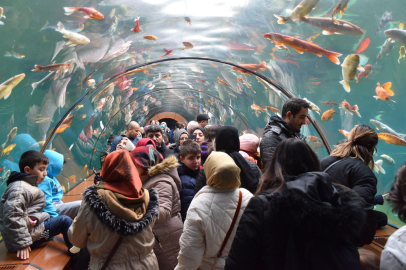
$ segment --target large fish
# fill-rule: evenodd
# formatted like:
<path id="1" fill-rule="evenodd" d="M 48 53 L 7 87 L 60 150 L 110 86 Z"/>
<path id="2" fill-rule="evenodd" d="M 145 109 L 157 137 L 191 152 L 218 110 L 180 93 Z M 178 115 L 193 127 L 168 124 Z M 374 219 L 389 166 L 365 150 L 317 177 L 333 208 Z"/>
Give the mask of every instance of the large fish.
<path id="1" fill-rule="evenodd" d="M 5 18 L 7 17 L 3 15 L 4 11 L 4 10 L 1 6 L 0 9 L 0 19 Z M 0 21 L 0 25 L 4 25 L 4 22 Z"/>
<path id="2" fill-rule="evenodd" d="M 396 164 L 394 159 L 391 157 L 385 154 L 384 154 L 380 156 L 383 161 L 389 165 L 394 165 Z"/>
<path id="3" fill-rule="evenodd" d="M 340 1 L 335 7 L 332 14 L 332 21 L 335 23 L 341 23 L 340 20 L 336 20 L 336 16 L 340 11 L 340 18 L 342 18 L 344 13 L 347 8 L 347 3 L 348 5 L 349 0 L 340 0 Z"/>
<path id="4" fill-rule="evenodd" d="M 386 30 L 384 33 L 385 35 L 393 40 L 401 43 L 406 44 L 406 30 L 398 29 L 389 29 L 391 30 Z"/>
<path id="5" fill-rule="evenodd" d="M 11 129 L 7 137 L 7 139 L 3 145 L 0 147 L 4 149 L 7 144 L 7 143 L 12 142 L 12 141 L 17 134 L 17 127 L 15 127 Z"/>
<path id="6" fill-rule="evenodd" d="M 379 25 L 377 29 L 375 29 L 375 34 L 376 34 L 384 28 L 392 19 L 392 12 L 389 11 L 385 11 L 385 12 L 381 17 L 379 21 Z"/>
<path id="7" fill-rule="evenodd" d="M 393 49 L 394 45 L 394 41 L 390 38 L 388 38 L 381 47 L 381 49 L 377 56 L 377 60 L 381 58 L 385 55 L 388 55 L 391 49 Z"/>
<path id="8" fill-rule="evenodd" d="M 317 105 L 310 101 L 306 98 L 303 98 L 303 100 L 304 100 L 309 103 L 309 104 L 311 108 L 311 110 L 316 112 L 320 115 L 321 110 L 320 109 Z"/>
<path id="9" fill-rule="evenodd" d="M 401 138 L 404 139 L 406 138 L 406 134 L 404 134 L 398 133 L 385 124 L 379 121 L 374 119 L 370 119 L 370 121 L 376 128 L 378 130 L 385 133 L 389 133 Z"/>
<path id="10" fill-rule="evenodd" d="M 338 65 L 340 61 L 337 57 L 341 56 L 342 54 L 324 49 L 310 42 L 298 39 L 297 37 L 292 37 L 285 35 L 277 33 L 268 33 L 263 35 L 266 38 L 270 40 L 278 46 L 284 45 L 289 46 L 295 49 L 298 53 L 302 54 L 304 52 L 313 53 L 320 57 L 323 55 L 327 56 L 332 62 Z"/>
<path id="11" fill-rule="evenodd" d="M 385 141 L 387 143 L 402 146 L 406 146 L 406 141 L 401 138 L 389 133 L 379 133 L 378 135 L 379 139 L 381 139 Z"/>
<path id="12" fill-rule="evenodd" d="M 318 4 L 319 0 L 303 0 L 292 10 L 286 10 L 286 12 L 290 14 L 286 17 L 274 14 L 275 17 L 278 18 L 278 24 L 283 24 L 287 22 L 289 20 L 294 20 L 294 21 L 302 17 L 304 17 L 308 15 L 310 11 L 314 9 L 317 4 Z"/>
<path id="13" fill-rule="evenodd" d="M 351 54 L 346 57 L 342 65 L 342 70 L 343 80 L 339 83 L 343 85 L 344 89 L 346 92 L 350 92 L 351 88 L 350 89 L 349 81 L 356 79 L 356 75 L 357 69 L 360 71 L 365 71 L 364 68 L 359 65 L 360 59 L 359 55 L 357 54 Z"/>
<path id="14" fill-rule="evenodd" d="M 364 66 L 364 71 L 359 73 L 358 76 L 357 80 L 356 81 L 358 84 L 359 79 L 363 77 L 368 77 L 371 72 L 372 74 L 372 65 L 370 64 L 368 64 Z"/>
<path id="15" fill-rule="evenodd" d="M 335 121 L 332 118 L 334 114 L 338 114 L 337 113 L 334 109 L 333 107 L 332 109 L 325 111 L 322 115 L 321 120 L 324 121 L 329 121 L 327 120 Z"/>
<path id="16" fill-rule="evenodd" d="M 72 47 L 77 45 L 86 44 L 90 43 L 90 39 L 85 36 L 72 31 L 66 30 L 61 22 L 58 22 L 58 29 L 55 30 L 63 34 L 63 37 L 69 40 L 66 44 L 68 46 Z"/>
<path id="17" fill-rule="evenodd" d="M 347 21 L 342 20 L 338 20 L 338 24 L 334 23 L 330 18 L 322 17 L 311 17 L 307 18 L 302 16 L 299 20 L 319 28 L 323 30 L 323 35 L 328 35 L 336 33 L 337 34 L 342 34 L 359 36 L 364 34 L 363 30 L 358 26 Z"/>
<path id="18" fill-rule="evenodd" d="M 12 89 L 24 79 L 25 75 L 26 74 L 22 73 L 11 78 L 1 84 L 0 85 L 0 99 L 4 97 L 4 99 L 7 99 L 10 95 L 12 91 Z"/>

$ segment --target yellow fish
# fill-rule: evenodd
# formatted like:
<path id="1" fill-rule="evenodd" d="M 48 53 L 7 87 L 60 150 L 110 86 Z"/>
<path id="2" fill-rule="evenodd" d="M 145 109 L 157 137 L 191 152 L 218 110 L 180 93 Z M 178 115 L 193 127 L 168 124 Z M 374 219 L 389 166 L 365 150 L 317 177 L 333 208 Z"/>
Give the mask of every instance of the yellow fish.
<path id="1" fill-rule="evenodd" d="M 83 169 L 84 171 L 87 170 L 88 166 L 86 164 Z"/>
<path id="2" fill-rule="evenodd" d="M 398 61 L 399 64 L 401 59 L 401 58 L 405 58 L 406 57 L 405 46 L 401 46 L 400 49 L 399 53 L 400 55 Z"/>
<path id="3" fill-rule="evenodd" d="M 0 99 L 4 97 L 4 99 L 7 99 L 10 95 L 12 91 L 12 89 L 24 79 L 25 75 L 26 74 L 22 73 L 11 78 L 1 84 L 0 85 Z"/>
<path id="4" fill-rule="evenodd" d="M 80 116 L 80 120 L 81 118 L 82 120 L 86 118 L 88 116 L 86 114 L 82 114 L 84 115 Z"/>
<path id="5" fill-rule="evenodd" d="M 2 151 L 2 155 L 9 155 L 12 150 L 13 150 L 16 145 L 17 144 L 12 144 L 10 145 L 3 149 L 5 150 Z"/>

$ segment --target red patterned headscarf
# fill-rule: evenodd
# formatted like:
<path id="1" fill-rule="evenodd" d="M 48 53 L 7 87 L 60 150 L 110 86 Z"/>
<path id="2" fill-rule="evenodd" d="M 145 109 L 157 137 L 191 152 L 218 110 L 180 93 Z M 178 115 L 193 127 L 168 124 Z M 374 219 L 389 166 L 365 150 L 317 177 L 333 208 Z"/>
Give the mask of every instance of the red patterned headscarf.
<path id="1" fill-rule="evenodd" d="M 139 147 L 138 147 L 131 152 L 131 154 L 134 158 L 136 163 L 143 168 L 146 172 L 152 167 L 158 164 L 163 161 L 163 158 L 161 154 L 155 149 L 150 147 L 143 146 Z"/>
<path id="2" fill-rule="evenodd" d="M 114 192 L 117 197 L 121 197 L 128 200 L 134 199 L 139 197 L 142 186 L 142 183 L 135 165 L 136 163 L 132 155 L 128 151 L 122 150 L 118 150 L 108 154 L 103 164 L 102 171 L 102 181 L 97 188 L 101 189 L 105 189 Z"/>
<path id="3" fill-rule="evenodd" d="M 147 146 L 147 144 L 152 144 L 154 149 L 156 149 L 156 145 L 154 141 L 148 138 L 144 138 L 140 140 L 136 143 L 136 148 L 144 146 Z"/>

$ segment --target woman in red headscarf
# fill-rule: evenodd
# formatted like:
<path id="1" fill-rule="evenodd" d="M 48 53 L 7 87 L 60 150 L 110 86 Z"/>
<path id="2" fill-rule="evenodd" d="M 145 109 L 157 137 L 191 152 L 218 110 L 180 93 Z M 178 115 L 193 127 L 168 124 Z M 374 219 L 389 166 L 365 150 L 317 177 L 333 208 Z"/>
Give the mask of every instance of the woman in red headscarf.
<path id="1" fill-rule="evenodd" d="M 106 264 L 108 269 L 133 269 L 158 270 L 158 263 L 153 249 L 155 241 L 152 229 L 159 212 L 159 205 L 157 193 L 154 189 L 149 190 L 142 188 L 142 183 L 135 164 L 135 160 L 129 152 L 124 150 L 119 150 L 111 153 L 107 156 L 102 168 L 102 182 L 97 186 L 91 186 L 86 189 L 83 196 L 83 201 L 76 218 L 68 232 L 69 240 L 81 249 L 87 247 L 90 254 L 90 260 L 89 269 L 100 269 Z M 105 260 L 112 254 L 111 260 Z"/>
<path id="2" fill-rule="evenodd" d="M 156 149 L 156 145 L 154 141 L 148 138 L 144 138 L 140 140 L 136 143 L 136 147 L 147 146 L 147 147 L 151 147 L 155 149 Z"/>

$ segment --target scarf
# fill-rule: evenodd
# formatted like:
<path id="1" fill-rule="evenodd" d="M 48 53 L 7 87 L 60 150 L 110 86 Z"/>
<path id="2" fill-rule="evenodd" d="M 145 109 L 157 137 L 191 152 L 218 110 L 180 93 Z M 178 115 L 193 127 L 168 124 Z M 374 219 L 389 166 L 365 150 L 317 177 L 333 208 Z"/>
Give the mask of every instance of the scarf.
<path id="1" fill-rule="evenodd" d="M 184 129 L 180 129 L 175 133 L 174 134 L 174 140 L 176 144 L 176 147 L 179 147 L 180 145 L 180 138 L 182 134 L 184 134 L 188 135 L 187 131 Z"/>
<path id="2" fill-rule="evenodd" d="M 136 143 L 136 146 L 137 148 L 143 146 L 147 146 L 147 144 L 152 144 L 154 149 L 156 149 L 156 145 L 154 141 L 148 138 L 144 138 L 140 140 Z"/>
<path id="3" fill-rule="evenodd" d="M 241 186 L 251 191 L 253 190 L 255 191 L 257 187 L 257 180 L 254 175 L 249 165 L 239 152 L 240 148 L 240 143 L 238 134 L 238 130 L 233 126 L 222 126 L 218 131 L 215 139 L 216 151 L 224 152 L 228 154 L 234 161 L 236 165 L 240 168 L 241 172 L 240 171 Z"/>
<path id="4" fill-rule="evenodd" d="M 132 151 L 131 154 L 134 158 L 136 163 L 137 164 L 143 168 L 146 173 L 149 169 L 159 163 L 163 161 L 162 155 L 155 149 L 150 147 L 142 146 L 141 146 Z"/>
<path id="5" fill-rule="evenodd" d="M 228 154 L 220 152 L 212 152 L 210 156 L 207 159 L 204 165 L 204 170 L 207 180 L 207 185 L 212 186 L 216 188 L 223 189 L 227 189 L 238 188 L 241 186 L 240 177 L 240 171 L 241 171 L 232 158 Z"/>

